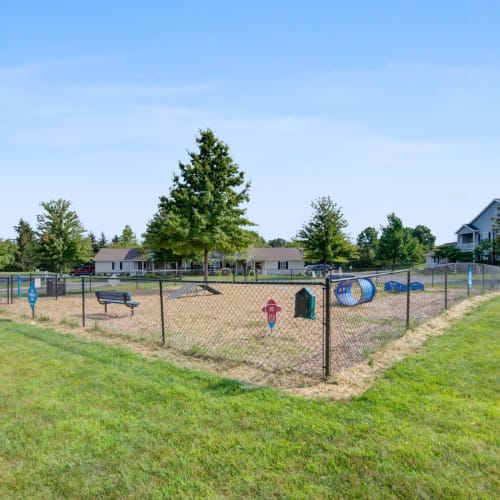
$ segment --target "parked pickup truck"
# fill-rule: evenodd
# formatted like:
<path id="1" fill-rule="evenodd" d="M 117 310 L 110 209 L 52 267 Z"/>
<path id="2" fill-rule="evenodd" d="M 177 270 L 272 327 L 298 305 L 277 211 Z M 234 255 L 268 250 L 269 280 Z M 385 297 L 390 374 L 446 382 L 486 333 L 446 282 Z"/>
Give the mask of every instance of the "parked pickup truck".
<path id="1" fill-rule="evenodd" d="M 69 274 L 71 276 L 93 275 L 95 274 L 95 267 L 92 265 L 82 265 L 78 267 L 71 270 Z"/>

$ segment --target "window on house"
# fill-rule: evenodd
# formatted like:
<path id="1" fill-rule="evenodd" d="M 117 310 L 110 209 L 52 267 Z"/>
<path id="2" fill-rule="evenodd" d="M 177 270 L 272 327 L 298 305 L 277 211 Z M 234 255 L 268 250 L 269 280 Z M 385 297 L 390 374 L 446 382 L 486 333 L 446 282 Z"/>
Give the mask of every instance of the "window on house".
<path id="1" fill-rule="evenodd" d="M 473 234 L 471 233 L 467 233 L 469 234 L 463 234 L 462 237 L 462 243 L 466 244 L 468 243 L 472 243 L 473 241 Z"/>
<path id="2" fill-rule="evenodd" d="M 115 270 L 115 262 L 112 262 L 111 265 L 112 270 Z"/>
<path id="3" fill-rule="evenodd" d="M 123 262 L 120 262 L 120 271 L 123 270 Z"/>
<path id="4" fill-rule="evenodd" d="M 278 269 L 283 270 L 289 269 L 288 268 L 288 261 L 279 261 L 278 264 Z"/>

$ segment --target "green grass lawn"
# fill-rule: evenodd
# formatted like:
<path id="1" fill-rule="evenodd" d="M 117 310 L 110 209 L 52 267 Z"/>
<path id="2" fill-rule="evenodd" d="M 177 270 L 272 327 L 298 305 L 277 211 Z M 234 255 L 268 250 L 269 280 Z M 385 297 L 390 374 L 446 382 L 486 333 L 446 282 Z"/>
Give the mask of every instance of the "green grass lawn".
<path id="1" fill-rule="evenodd" d="M 418 355 L 407 358 L 385 374 L 368 393 L 347 403 L 305 400 L 268 389 L 245 387 L 238 383 L 202 373 L 180 369 L 159 361 L 146 360 L 130 352 L 87 342 L 49 330 L 0 319 L 0 498 L 403 498 L 499 498 L 499 368 L 500 297 L 479 306 L 440 337 L 431 339 Z"/>

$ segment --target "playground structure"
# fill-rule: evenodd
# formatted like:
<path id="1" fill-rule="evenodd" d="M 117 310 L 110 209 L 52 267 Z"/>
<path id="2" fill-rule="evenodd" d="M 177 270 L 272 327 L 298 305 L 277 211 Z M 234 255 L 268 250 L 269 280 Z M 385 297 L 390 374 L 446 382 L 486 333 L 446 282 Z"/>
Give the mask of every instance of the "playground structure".
<path id="1" fill-rule="evenodd" d="M 376 293 L 376 288 L 373 282 L 368 278 L 361 278 L 353 280 L 346 280 L 339 282 L 334 292 L 339 303 L 344 306 L 353 306 L 372 301 Z M 354 285 L 355 290 L 352 289 Z M 356 291 L 355 295 L 352 294 Z"/>
<path id="2" fill-rule="evenodd" d="M 393 292 L 397 293 L 400 292 L 404 292 L 408 291 L 408 285 L 395 281 L 391 280 L 386 282 L 384 286 L 384 291 Z M 423 283 L 416 281 L 410 283 L 409 287 L 411 292 L 412 291 L 424 290 L 424 286 Z"/>

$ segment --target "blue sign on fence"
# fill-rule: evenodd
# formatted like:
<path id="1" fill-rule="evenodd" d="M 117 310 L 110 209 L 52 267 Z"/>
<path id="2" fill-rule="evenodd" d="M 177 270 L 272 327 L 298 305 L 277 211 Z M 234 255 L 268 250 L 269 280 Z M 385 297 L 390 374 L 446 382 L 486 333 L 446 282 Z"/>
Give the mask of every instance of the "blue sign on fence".
<path id="1" fill-rule="evenodd" d="M 29 303 L 33 311 L 34 311 L 35 306 L 38 296 L 38 294 L 35 286 L 32 282 L 27 293 Z"/>

